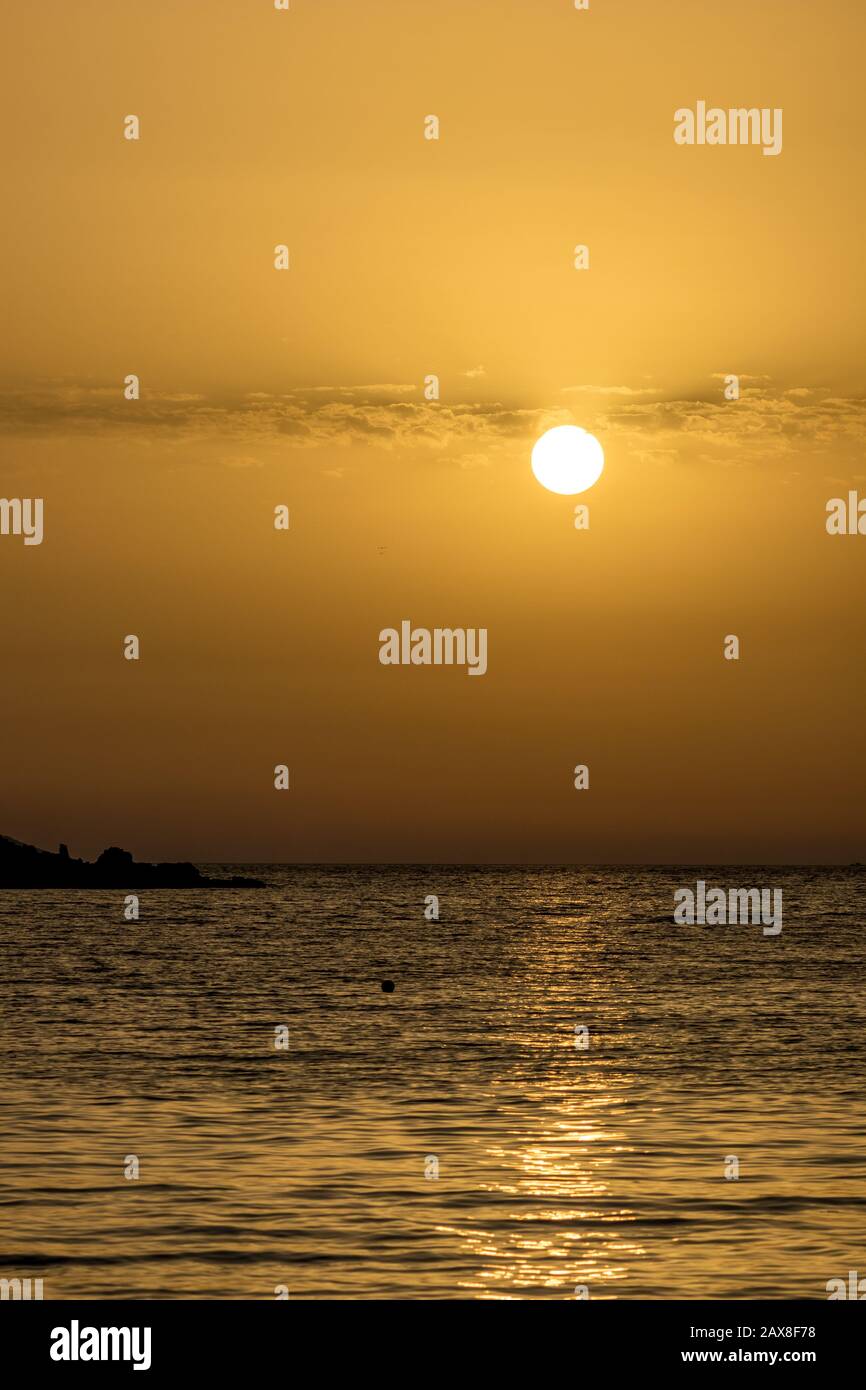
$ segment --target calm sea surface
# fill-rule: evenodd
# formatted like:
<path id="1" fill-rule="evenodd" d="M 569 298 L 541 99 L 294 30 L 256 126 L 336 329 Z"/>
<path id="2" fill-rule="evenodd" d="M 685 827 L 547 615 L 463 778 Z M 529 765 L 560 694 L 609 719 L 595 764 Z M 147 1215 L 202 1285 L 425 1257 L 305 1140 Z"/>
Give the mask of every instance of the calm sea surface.
<path id="1" fill-rule="evenodd" d="M 569 1298 L 583 1284 L 593 1297 L 825 1298 L 827 1279 L 866 1269 L 866 872 L 840 869 L 631 869 L 263 868 L 266 890 L 143 892 L 138 923 L 123 921 L 123 893 L 0 892 L 0 1277 L 43 1277 L 45 1298 L 264 1298 L 285 1284 L 292 1298 Z M 782 887 L 783 933 L 765 938 L 759 926 L 673 926 L 673 891 L 701 878 L 722 887 Z M 439 895 L 440 921 L 424 919 L 426 895 Z M 739 1181 L 725 1180 L 725 1159 L 739 1158 Z M 589 1049 L 575 1048 L 575 1026 L 589 1028 Z M 139 1158 L 139 1180 L 123 1176 L 129 1155 Z M 279 1026 L 291 1030 L 288 1050 L 274 1047 Z"/>

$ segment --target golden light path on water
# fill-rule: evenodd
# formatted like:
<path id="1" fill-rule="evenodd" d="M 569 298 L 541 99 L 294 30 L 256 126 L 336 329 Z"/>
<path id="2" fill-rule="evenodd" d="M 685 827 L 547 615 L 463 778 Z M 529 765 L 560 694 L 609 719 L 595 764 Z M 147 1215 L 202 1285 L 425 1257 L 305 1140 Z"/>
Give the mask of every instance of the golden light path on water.
<path id="1" fill-rule="evenodd" d="M 466 1294 L 487 1298 L 524 1298 L 527 1290 L 574 1291 L 578 1286 L 610 1288 L 627 1277 L 626 1259 L 641 1258 L 645 1247 L 609 1230 L 635 1220 L 629 1207 L 605 1207 L 603 1214 L 598 1202 L 610 1195 L 604 1173 L 614 1160 L 593 1147 L 600 1144 L 612 1154 L 629 1152 L 616 1128 L 592 1120 L 586 1112 L 617 1108 L 599 1087 L 598 1095 L 571 1103 L 575 1115 L 546 1119 L 541 1137 L 521 1143 L 490 1145 L 485 1151 L 486 1159 L 512 1177 L 479 1182 L 480 1193 L 489 1193 L 497 1205 L 503 1201 L 516 1208 L 513 1225 L 464 1230 L 451 1226 L 439 1227 L 440 1233 L 457 1241 L 471 1263 L 478 1266 L 477 1276 L 459 1282 Z M 547 1272 L 539 1279 L 539 1262 Z"/>

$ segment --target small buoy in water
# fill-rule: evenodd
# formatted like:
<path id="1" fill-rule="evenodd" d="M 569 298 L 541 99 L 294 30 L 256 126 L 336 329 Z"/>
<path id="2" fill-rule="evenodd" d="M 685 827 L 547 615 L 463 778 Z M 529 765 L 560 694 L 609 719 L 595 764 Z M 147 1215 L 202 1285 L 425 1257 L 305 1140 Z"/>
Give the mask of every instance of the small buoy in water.
<path id="1" fill-rule="evenodd" d="M 381 985 L 382 991 L 389 994 L 394 992 L 395 988 L 394 982 L 390 980 L 384 980 Z"/>

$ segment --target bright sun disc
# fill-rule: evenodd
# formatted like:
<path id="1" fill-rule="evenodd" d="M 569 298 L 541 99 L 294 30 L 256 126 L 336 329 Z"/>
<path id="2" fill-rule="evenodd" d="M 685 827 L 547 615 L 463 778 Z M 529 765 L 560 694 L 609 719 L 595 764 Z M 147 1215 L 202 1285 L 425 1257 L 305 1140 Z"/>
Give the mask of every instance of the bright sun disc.
<path id="1" fill-rule="evenodd" d="M 595 484 L 604 469 L 604 453 L 598 439 L 581 428 L 570 424 L 549 429 L 536 442 L 532 450 L 531 461 L 532 470 L 537 480 L 547 489 L 557 494 L 570 495 L 583 492 Z"/>

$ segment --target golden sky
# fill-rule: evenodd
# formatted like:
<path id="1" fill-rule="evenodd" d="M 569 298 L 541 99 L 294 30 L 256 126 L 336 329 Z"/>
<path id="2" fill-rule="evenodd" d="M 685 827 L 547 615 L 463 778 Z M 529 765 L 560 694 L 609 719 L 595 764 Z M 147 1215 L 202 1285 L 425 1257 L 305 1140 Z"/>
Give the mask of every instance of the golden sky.
<path id="1" fill-rule="evenodd" d="M 701 7 L 688 0 L 594 0 L 585 14 L 565 0 L 292 0 L 288 14 L 264 0 L 84 0 L 5 10 L 0 35 L 10 63 L 0 102 L 6 209 L 0 228 L 5 332 L 0 347 L 0 496 L 45 498 L 45 542 L 36 548 L 1 535 L 0 833 L 88 855 L 117 842 L 143 858 L 612 861 L 863 859 L 865 538 L 826 535 L 826 501 L 865 486 L 863 68 L 866 13 L 854 0 L 765 0 Z M 489 672 L 380 666 L 378 632 L 407 618 L 417 625 L 487 628 Z M 697 103 L 784 109 L 784 151 L 676 146 L 674 110 Z M 580 499 L 547 494 L 529 472 L 530 446 L 547 425 L 572 422 L 594 431 L 606 450 L 603 479 Z M 141 637 L 141 661 L 122 659 L 125 634 Z M 574 502 L 590 505 L 590 530 L 573 529 Z M 590 765 L 590 791 L 573 790 L 574 764 Z M 291 791 L 273 790 L 275 764 L 291 767 Z M 725 374 L 740 374 L 741 400 L 724 400 Z M 126 374 L 141 376 L 141 400 L 123 400 Z M 722 658 L 726 633 L 742 641 L 740 662 Z M 273 269 L 275 244 L 290 246 L 291 270 Z M 290 532 L 272 528 L 278 503 L 291 507 Z M 573 269 L 575 244 L 590 246 L 590 270 Z M 141 118 L 141 140 L 122 138 L 128 113 Z M 442 399 L 424 400 L 424 377 L 437 374 Z M 427 114 L 441 120 L 439 141 L 422 137 Z"/>

